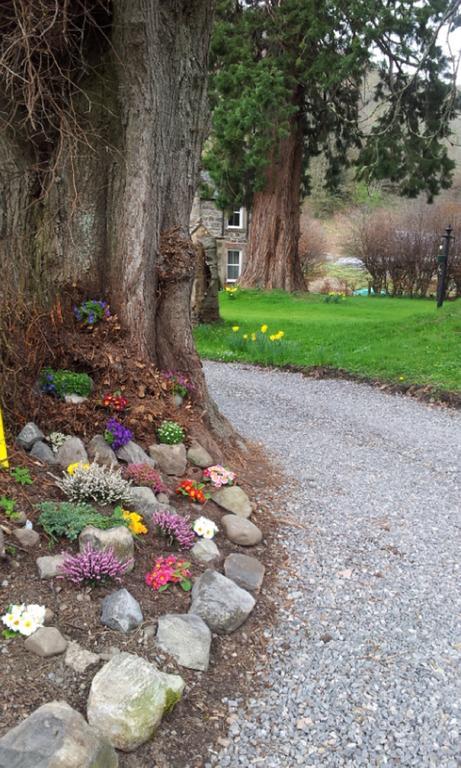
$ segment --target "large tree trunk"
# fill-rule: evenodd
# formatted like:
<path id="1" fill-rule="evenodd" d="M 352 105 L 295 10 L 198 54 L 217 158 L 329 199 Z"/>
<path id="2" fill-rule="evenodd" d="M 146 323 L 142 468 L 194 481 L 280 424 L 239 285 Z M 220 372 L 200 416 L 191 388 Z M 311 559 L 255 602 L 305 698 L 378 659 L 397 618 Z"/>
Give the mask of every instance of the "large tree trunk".
<path id="1" fill-rule="evenodd" d="M 290 134 L 280 141 L 267 172 L 267 182 L 264 190 L 256 193 L 253 200 L 248 247 L 246 253 L 246 264 L 240 283 L 243 287 L 295 291 L 304 289 L 304 281 L 298 251 L 298 245 L 300 230 L 300 203 L 302 172 L 303 144 L 303 134 L 300 113 L 296 113 L 290 123 Z"/>
<path id="2" fill-rule="evenodd" d="M 191 374 L 214 429 L 225 427 L 207 393 L 202 368 L 193 344 L 190 314 L 190 300 L 195 254 L 188 232 L 189 217 L 198 176 L 199 159 L 207 120 L 206 101 L 207 59 L 213 0 L 113 0 L 109 47 L 102 48 L 97 61 L 92 64 L 91 79 L 81 80 L 78 119 L 89 143 L 80 142 L 75 153 L 67 136 L 47 145 L 47 165 L 55 169 L 47 195 L 39 195 L 36 148 L 29 148 L 21 128 L 3 133 L 0 142 L 0 270 L 11 275 L 10 288 L 17 290 L 27 274 L 31 295 L 37 296 L 37 278 L 42 292 L 52 298 L 62 285 L 74 284 L 83 287 L 88 295 L 106 296 L 128 330 L 134 353 L 151 359 L 161 368 L 175 368 Z M 19 252 L 23 255 L 16 274 L 12 274 L 11 263 Z"/>

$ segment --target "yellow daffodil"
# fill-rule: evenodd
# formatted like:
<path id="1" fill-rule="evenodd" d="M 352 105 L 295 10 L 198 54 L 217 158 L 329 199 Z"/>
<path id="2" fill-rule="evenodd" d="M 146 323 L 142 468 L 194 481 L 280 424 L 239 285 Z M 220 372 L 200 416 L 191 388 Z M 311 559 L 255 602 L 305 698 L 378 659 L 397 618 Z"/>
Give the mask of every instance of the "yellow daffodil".
<path id="1" fill-rule="evenodd" d="M 243 339 L 246 340 L 248 339 L 248 334 L 243 334 Z"/>
<path id="2" fill-rule="evenodd" d="M 239 331 L 239 327 L 238 325 L 234 325 L 233 327 L 232 325 L 232 330 L 233 332 L 237 332 Z"/>
<path id="3" fill-rule="evenodd" d="M 272 341 L 276 340 L 276 335 L 273 334 L 269 336 L 271 342 Z"/>
<path id="4" fill-rule="evenodd" d="M 266 334 L 265 333 L 267 332 L 268 328 L 267 324 L 263 324 L 260 329 L 262 333 Z"/>
<path id="5" fill-rule="evenodd" d="M 256 341 L 256 333 L 252 333 L 251 335 L 251 339 L 252 341 Z"/>

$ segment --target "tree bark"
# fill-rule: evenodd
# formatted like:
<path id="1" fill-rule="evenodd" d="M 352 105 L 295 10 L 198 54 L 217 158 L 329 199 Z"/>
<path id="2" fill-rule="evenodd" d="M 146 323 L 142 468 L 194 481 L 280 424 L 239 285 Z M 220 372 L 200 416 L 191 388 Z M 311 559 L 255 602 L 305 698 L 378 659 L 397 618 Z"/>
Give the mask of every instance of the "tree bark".
<path id="1" fill-rule="evenodd" d="M 300 232 L 300 207 L 303 149 L 303 133 L 300 111 L 293 116 L 290 122 L 290 132 L 287 137 L 280 140 L 267 171 L 267 180 L 265 189 L 254 194 L 252 208 L 248 246 L 246 253 L 246 264 L 239 284 L 246 288 L 279 289 L 292 292 L 305 289 L 303 276 L 298 251 L 298 244 Z"/>
<path id="2" fill-rule="evenodd" d="M 211 28 L 213 0 L 114 0 L 109 50 L 102 51 L 92 70 L 92 78 L 81 81 L 81 125 L 91 140 L 73 153 L 65 141 L 49 147 L 48 166 L 55 169 L 47 196 L 37 195 L 34 182 L 37 172 L 33 148 L 24 147 L 20 126 L 14 135 L 4 131 L 0 141 L 0 182 L 5 192 L 0 198 L 0 270 L 11 278 L 2 291 L 20 291 L 23 275 L 28 275 L 29 294 L 37 296 L 37 279 L 42 293 L 52 298 L 63 285 L 79 285 L 90 295 L 107 297 L 130 336 L 133 353 L 154 361 L 161 368 L 174 368 L 189 373 L 214 430 L 231 431 L 210 400 L 192 336 L 190 302 L 195 254 L 189 235 L 188 227 L 207 119 L 206 95 L 208 46 Z M 20 242 L 25 254 L 17 271 L 10 267 Z"/>

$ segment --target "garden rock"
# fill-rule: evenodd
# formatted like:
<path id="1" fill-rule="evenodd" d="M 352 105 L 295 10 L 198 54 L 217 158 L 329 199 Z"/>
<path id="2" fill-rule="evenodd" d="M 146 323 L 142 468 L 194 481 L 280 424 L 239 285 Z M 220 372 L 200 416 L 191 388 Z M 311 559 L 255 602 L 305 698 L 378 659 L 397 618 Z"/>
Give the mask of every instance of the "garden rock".
<path id="1" fill-rule="evenodd" d="M 252 595 L 218 572 L 208 569 L 199 578 L 195 583 L 192 590 L 192 604 L 189 612 L 200 616 L 206 623 L 212 631 L 220 633 L 231 633 L 243 624 L 255 606 L 255 600 Z"/>
<path id="2" fill-rule="evenodd" d="M 161 506 L 151 488 L 140 486 L 134 486 L 131 490 L 129 505 L 130 511 L 134 511 L 142 514 L 146 509 L 149 513 Z"/>
<path id="3" fill-rule="evenodd" d="M 160 648 L 171 655 L 182 666 L 195 670 L 204 671 L 208 670 L 211 641 L 211 631 L 199 615 L 191 614 L 169 614 L 160 617 L 158 621 L 157 643 Z"/>
<path id="4" fill-rule="evenodd" d="M 265 572 L 265 568 L 256 558 L 242 554 L 232 553 L 226 559 L 224 563 L 224 571 L 226 576 L 242 588 L 255 593 L 259 592 L 262 585 Z"/>
<path id="5" fill-rule="evenodd" d="M 31 457 L 32 457 L 46 464 L 54 465 L 57 463 L 56 456 L 46 442 L 40 441 L 35 442 L 30 453 Z"/>
<path id="6" fill-rule="evenodd" d="M 139 603 L 131 594 L 127 589 L 123 588 L 108 595 L 102 602 L 102 607 L 101 622 L 112 629 L 126 633 L 135 629 L 143 622 L 143 615 Z"/>
<path id="7" fill-rule="evenodd" d="M 194 559 L 199 562 L 208 563 L 206 564 L 217 563 L 221 558 L 220 552 L 214 541 L 209 539 L 200 539 L 194 545 L 191 550 L 191 554 Z"/>
<path id="8" fill-rule="evenodd" d="M 154 459 L 148 456 L 148 454 L 138 444 L 133 441 L 130 441 L 118 450 L 116 456 L 122 461 L 128 464 L 132 463 L 137 464 L 147 464 L 150 466 L 155 467 L 156 463 Z"/>
<path id="9" fill-rule="evenodd" d="M 184 444 L 181 443 L 176 445 L 157 444 L 149 446 L 149 454 L 158 464 L 161 471 L 168 475 L 180 476 L 184 474 L 186 470 L 186 449 Z"/>
<path id="10" fill-rule="evenodd" d="M 46 437 L 43 433 L 35 423 L 29 421 L 24 427 L 18 435 L 17 438 L 17 443 L 24 449 L 29 451 L 33 446 L 37 442 L 42 440 Z"/>
<path id="11" fill-rule="evenodd" d="M 88 455 L 90 459 L 101 465 L 109 467 L 118 465 L 117 457 L 112 449 L 104 439 L 103 435 L 95 435 L 90 442 L 88 446 Z"/>
<path id="12" fill-rule="evenodd" d="M 184 400 L 184 399 L 181 395 L 177 394 L 174 394 L 173 399 L 174 404 L 178 407 L 179 407 L 183 404 Z"/>
<path id="13" fill-rule="evenodd" d="M 260 529 L 249 520 L 231 514 L 223 516 L 221 522 L 227 537 L 233 543 L 243 546 L 253 546 L 261 542 L 262 538 L 262 533 Z"/>
<path id="14" fill-rule="evenodd" d="M 88 397 L 79 395 L 74 393 L 70 393 L 72 394 L 68 394 L 64 395 L 64 401 L 69 404 L 75 404 L 77 405 L 82 403 L 88 400 Z"/>
<path id="15" fill-rule="evenodd" d="M 193 441 L 190 447 L 187 452 L 187 457 L 188 461 L 197 466 L 201 468 L 207 468 L 213 464 L 213 459 L 209 453 L 196 441 Z"/>
<path id="16" fill-rule="evenodd" d="M 213 501 L 226 510 L 242 518 L 249 518 L 252 511 L 251 503 L 246 493 L 238 486 L 220 488 L 212 497 Z"/>
<path id="17" fill-rule="evenodd" d="M 68 644 L 64 661 L 66 665 L 78 673 L 84 673 L 89 667 L 99 663 L 100 659 L 99 655 L 91 652 L 87 650 L 75 642 L 71 641 Z"/>
<path id="18" fill-rule="evenodd" d="M 156 497 L 157 501 L 161 504 L 169 505 L 169 501 L 170 501 L 168 494 L 164 493 L 158 493 Z"/>
<path id="19" fill-rule="evenodd" d="M 65 559 L 65 554 L 58 554 L 60 555 L 43 556 L 36 559 L 36 562 L 40 579 L 49 579 L 60 575 L 61 568 Z"/>
<path id="20" fill-rule="evenodd" d="M 24 646 L 27 650 L 45 658 L 61 654 L 66 650 L 67 642 L 56 627 L 40 627 L 24 641 Z"/>
<path id="21" fill-rule="evenodd" d="M 38 532 L 32 529 L 28 528 L 18 528 L 13 531 L 13 534 L 19 543 L 25 548 L 32 548 L 38 545 L 40 538 Z"/>
<path id="22" fill-rule="evenodd" d="M 56 454 L 56 462 L 65 470 L 70 464 L 79 462 L 88 463 L 88 456 L 83 443 L 78 437 L 68 437 L 58 450 Z"/>
<path id="23" fill-rule="evenodd" d="M 82 715 L 72 708 L 65 701 L 54 701 L 41 706 L 17 726 L 6 733 L 0 740 L 0 768 L 118 768 L 118 757 L 113 747 L 92 728 L 88 725 Z"/>
<path id="24" fill-rule="evenodd" d="M 172 708 L 181 697 L 185 684 L 180 676 L 161 673 L 155 666 L 138 656 L 124 652 L 112 658 L 93 678 L 88 701 L 87 714 L 89 723 L 102 733 L 115 748 L 129 752 L 134 750 L 152 737 L 163 716 Z"/>
<path id="25" fill-rule="evenodd" d="M 124 526 L 119 526 L 106 530 L 102 530 L 92 526 L 88 526 L 83 529 L 79 536 L 79 549 L 81 553 L 89 543 L 93 549 L 102 550 L 113 549 L 115 555 L 121 561 L 131 561 L 128 566 L 126 572 L 133 570 L 134 564 L 134 544 L 133 537 L 129 530 Z"/>

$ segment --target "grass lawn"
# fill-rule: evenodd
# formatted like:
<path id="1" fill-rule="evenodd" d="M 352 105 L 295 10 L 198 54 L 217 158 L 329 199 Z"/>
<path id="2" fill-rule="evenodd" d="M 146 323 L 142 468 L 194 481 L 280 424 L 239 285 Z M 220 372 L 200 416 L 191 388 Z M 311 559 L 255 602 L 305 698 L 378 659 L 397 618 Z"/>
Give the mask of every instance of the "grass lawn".
<path id="1" fill-rule="evenodd" d="M 441 309 L 437 309 L 434 301 L 380 297 L 349 297 L 337 304 L 324 302 L 324 296 L 306 294 L 295 296 L 281 292 L 240 291 L 233 301 L 221 291 L 220 297 L 221 323 L 211 326 L 200 326 L 194 331 L 199 354 L 204 358 L 229 361 L 238 360 L 271 365 L 330 366 L 382 380 L 432 386 L 442 389 L 461 391 L 461 300 L 446 303 Z M 265 322 L 269 327 L 266 335 L 258 334 L 256 342 L 252 342 L 251 335 Z M 282 329 L 286 334 L 281 341 L 270 342 L 266 337 Z M 235 333 L 231 327 L 237 325 L 240 329 Z M 243 334 L 249 334 L 248 340 L 243 340 Z"/>

